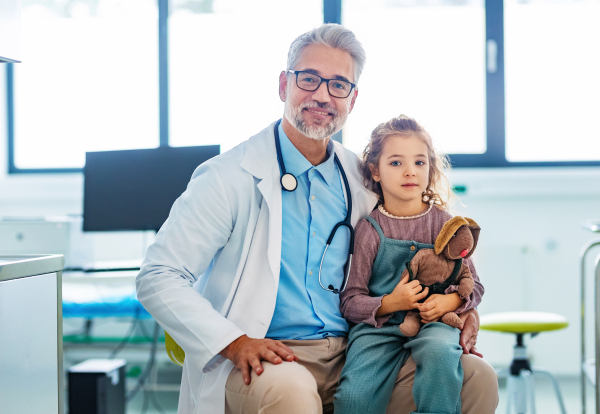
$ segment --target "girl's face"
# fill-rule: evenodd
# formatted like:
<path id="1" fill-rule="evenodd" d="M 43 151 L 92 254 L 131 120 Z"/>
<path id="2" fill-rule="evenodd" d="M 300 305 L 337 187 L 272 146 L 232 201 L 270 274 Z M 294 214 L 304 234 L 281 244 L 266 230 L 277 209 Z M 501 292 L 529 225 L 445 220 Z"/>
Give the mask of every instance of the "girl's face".
<path id="1" fill-rule="evenodd" d="M 394 135 L 385 139 L 377 168 L 371 166 L 373 179 L 381 184 L 386 206 L 397 206 L 401 208 L 412 207 L 419 209 L 422 203 L 422 194 L 426 190 L 429 180 L 429 161 L 427 145 L 420 139 L 415 134 L 407 136 Z"/>

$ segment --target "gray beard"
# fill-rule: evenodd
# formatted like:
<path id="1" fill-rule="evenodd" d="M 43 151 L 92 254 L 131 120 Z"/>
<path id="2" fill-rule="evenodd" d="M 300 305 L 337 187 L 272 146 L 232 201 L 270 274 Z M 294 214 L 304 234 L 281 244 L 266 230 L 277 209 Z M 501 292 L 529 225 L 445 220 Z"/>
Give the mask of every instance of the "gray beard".
<path id="1" fill-rule="evenodd" d="M 285 100 L 284 115 L 288 122 L 293 126 L 301 133 L 307 137 L 316 140 L 323 140 L 333 135 L 341 130 L 347 118 L 347 114 L 342 115 L 340 116 L 336 110 L 328 106 L 322 107 L 315 102 L 307 103 L 302 104 L 296 108 L 294 108 L 290 105 L 289 100 Z M 333 114 L 333 118 L 327 125 L 307 125 L 302 115 L 302 109 L 309 108 L 322 108 Z"/>

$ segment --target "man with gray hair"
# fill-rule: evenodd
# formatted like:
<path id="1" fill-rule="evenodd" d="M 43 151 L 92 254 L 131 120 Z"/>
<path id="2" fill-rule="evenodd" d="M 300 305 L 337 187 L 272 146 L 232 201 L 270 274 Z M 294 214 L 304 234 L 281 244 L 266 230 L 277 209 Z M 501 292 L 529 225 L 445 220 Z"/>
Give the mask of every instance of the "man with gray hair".
<path id="1" fill-rule="evenodd" d="M 348 325 L 339 311 L 339 292 L 344 289 L 349 248 L 352 244 L 351 228 L 374 209 L 377 197 L 363 186 L 355 154 L 330 138 L 343 127 L 348 114 L 352 111 L 358 94 L 357 84 L 365 62 L 365 52 L 350 30 L 338 25 L 325 24 L 297 38 L 290 47 L 287 70 L 279 76 L 279 96 L 285 104 L 284 117 L 233 149 L 198 166 L 185 192 L 174 204 L 169 217 L 150 246 L 136 282 L 139 300 L 185 352 L 178 413 L 310 413 L 333 412 L 333 398 L 344 362 Z M 471 414 L 493 413 L 497 404 L 497 379 L 492 367 L 474 355 L 463 355 L 464 381 L 462 396 L 463 412 Z M 410 358 L 400 372 L 387 412 L 408 413 L 415 409 L 411 393 L 415 364 Z M 478 327 L 477 313 L 467 313 L 461 341 L 466 354 L 474 348 Z"/>

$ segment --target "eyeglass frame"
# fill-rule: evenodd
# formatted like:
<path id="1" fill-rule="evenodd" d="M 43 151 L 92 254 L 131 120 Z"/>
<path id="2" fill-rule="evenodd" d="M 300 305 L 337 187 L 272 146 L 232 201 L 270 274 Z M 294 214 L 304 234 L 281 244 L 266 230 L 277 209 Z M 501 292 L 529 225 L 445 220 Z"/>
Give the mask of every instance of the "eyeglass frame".
<path id="1" fill-rule="evenodd" d="M 328 94 L 334 98 L 345 99 L 349 96 L 356 87 L 357 85 L 347 80 L 341 79 L 327 79 L 320 76 L 307 70 L 287 70 L 287 73 L 292 73 L 296 75 L 296 86 L 301 89 L 305 91 L 313 92 L 318 90 L 323 82 L 325 82 L 327 87 Z M 307 73 L 317 77 L 322 80 L 320 82 L 314 90 L 308 90 L 303 88 L 298 85 L 298 73 Z M 329 90 L 329 81 L 342 81 L 350 84 L 351 88 L 348 94 L 344 97 L 339 97 L 332 94 Z"/>

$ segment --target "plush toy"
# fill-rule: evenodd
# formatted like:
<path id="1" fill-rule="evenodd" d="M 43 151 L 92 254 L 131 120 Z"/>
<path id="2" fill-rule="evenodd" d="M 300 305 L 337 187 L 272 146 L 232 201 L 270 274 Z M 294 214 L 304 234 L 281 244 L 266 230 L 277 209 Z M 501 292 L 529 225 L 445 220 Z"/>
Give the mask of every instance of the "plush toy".
<path id="1" fill-rule="evenodd" d="M 451 285 L 458 285 L 458 295 L 464 299 L 472 293 L 474 285 L 473 277 L 468 267 L 463 263 L 463 259 L 470 257 L 475 250 L 481 229 L 474 220 L 460 216 L 455 216 L 444 224 L 435 242 L 434 249 L 422 249 L 417 252 L 412 260 L 406 264 L 406 268 L 401 277 L 409 277 L 409 281 L 418 280 L 423 288 L 427 286 L 429 290 L 428 296 L 422 302 L 433 294 L 444 294 L 446 289 Z M 412 310 L 407 313 L 403 323 L 399 327 L 403 335 L 410 337 L 416 335 L 421 327 L 421 319 L 418 311 Z M 460 327 L 461 321 L 455 312 L 449 312 L 442 316 L 441 321 L 453 327 Z"/>

